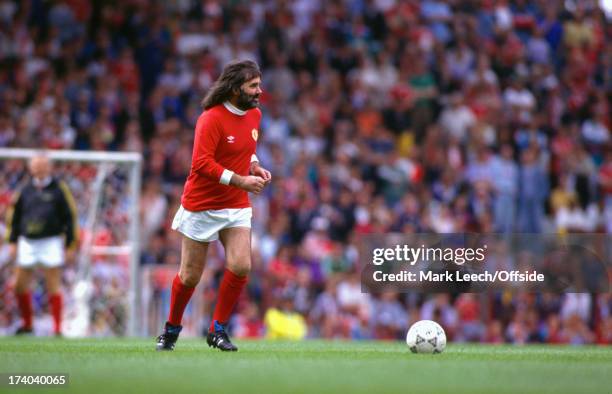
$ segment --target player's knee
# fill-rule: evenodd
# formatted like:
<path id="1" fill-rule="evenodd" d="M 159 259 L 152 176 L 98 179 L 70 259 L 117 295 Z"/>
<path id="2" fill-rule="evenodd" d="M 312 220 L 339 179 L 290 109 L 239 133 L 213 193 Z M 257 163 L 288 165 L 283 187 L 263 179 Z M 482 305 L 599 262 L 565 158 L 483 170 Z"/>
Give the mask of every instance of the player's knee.
<path id="1" fill-rule="evenodd" d="M 29 288 L 31 274 L 27 271 L 22 269 L 18 269 L 17 271 L 15 285 L 15 291 L 18 293 L 22 293 L 28 290 Z"/>
<path id="2" fill-rule="evenodd" d="M 200 277 L 201 276 L 197 275 L 193 272 L 186 270 L 185 271 L 181 270 L 179 273 L 179 278 L 181 282 L 184 286 L 191 287 L 195 287 L 199 283 Z"/>
<path id="3" fill-rule="evenodd" d="M 23 281 L 16 281 L 15 287 L 15 291 L 17 294 L 21 294 L 29 290 L 29 284 Z"/>
<path id="4" fill-rule="evenodd" d="M 229 269 L 235 274 L 239 276 L 246 276 L 250 273 L 251 267 L 251 262 L 249 257 L 243 257 L 238 259 L 232 260 L 234 259 L 228 259 L 227 264 Z"/>

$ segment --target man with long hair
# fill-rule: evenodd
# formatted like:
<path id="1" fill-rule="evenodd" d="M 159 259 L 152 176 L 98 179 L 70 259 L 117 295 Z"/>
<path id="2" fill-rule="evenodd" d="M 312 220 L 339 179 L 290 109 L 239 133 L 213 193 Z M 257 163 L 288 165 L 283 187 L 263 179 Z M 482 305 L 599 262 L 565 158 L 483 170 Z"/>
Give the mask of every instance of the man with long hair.
<path id="1" fill-rule="evenodd" d="M 229 63 L 202 102 L 204 111 L 197 120 L 191 168 L 185 186 L 180 205 L 171 227 L 183 234 L 180 269 L 173 281 L 169 316 L 162 333 L 157 339 L 157 350 L 173 350 L 181 329 L 182 316 L 205 267 L 207 250 L 211 242 L 219 239 L 225 249 L 226 267 L 219 288 L 218 297 L 207 337 L 208 345 L 224 351 L 236 351 L 237 347 L 231 343 L 226 331 L 226 326 L 236 303 L 245 284 L 251 265 L 250 249 L 252 211 L 247 192 L 259 194 L 271 179 L 271 173 L 259 165 L 255 152 L 261 113 L 258 108 L 261 92 L 261 73 L 256 62 L 247 60 Z"/>

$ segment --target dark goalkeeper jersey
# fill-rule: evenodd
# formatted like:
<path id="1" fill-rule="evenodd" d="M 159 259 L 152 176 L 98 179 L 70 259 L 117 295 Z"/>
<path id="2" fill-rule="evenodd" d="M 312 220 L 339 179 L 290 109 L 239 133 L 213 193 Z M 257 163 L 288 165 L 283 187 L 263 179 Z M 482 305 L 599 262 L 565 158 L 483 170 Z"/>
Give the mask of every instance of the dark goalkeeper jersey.
<path id="1" fill-rule="evenodd" d="M 33 239 L 38 239 L 65 234 L 66 246 L 70 247 L 77 239 L 77 216 L 75 204 L 71 194 L 64 182 L 52 179 L 47 185 L 41 188 L 35 186 L 31 179 L 16 196 L 16 200 L 8 214 L 8 227 L 7 238 L 10 243 L 15 243 L 20 235 Z"/>

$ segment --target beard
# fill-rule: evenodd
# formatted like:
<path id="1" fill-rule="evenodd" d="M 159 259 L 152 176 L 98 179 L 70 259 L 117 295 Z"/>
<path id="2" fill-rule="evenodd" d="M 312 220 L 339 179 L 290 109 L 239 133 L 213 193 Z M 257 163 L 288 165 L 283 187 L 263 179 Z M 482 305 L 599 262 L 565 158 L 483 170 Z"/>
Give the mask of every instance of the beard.
<path id="1" fill-rule="evenodd" d="M 241 88 L 239 95 L 237 99 L 237 107 L 242 110 L 247 110 L 255 108 L 259 105 L 259 100 L 260 94 L 249 95 Z"/>

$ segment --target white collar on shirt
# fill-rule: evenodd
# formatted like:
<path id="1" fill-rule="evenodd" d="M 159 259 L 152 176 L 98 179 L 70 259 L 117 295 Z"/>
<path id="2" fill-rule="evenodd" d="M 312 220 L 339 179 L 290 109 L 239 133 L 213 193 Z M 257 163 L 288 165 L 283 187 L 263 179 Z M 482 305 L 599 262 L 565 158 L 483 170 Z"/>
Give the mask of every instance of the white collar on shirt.
<path id="1" fill-rule="evenodd" d="M 52 180 L 52 177 L 50 176 L 46 176 L 48 177 L 42 179 L 34 178 L 33 176 L 32 181 L 35 187 L 44 188 L 50 184 Z"/>
<path id="2" fill-rule="evenodd" d="M 224 101 L 223 104 L 227 110 L 234 114 L 241 116 L 247 115 L 246 114 L 247 111 L 245 111 L 241 110 L 235 106 L 230 102 L 228 101 Z"/>

